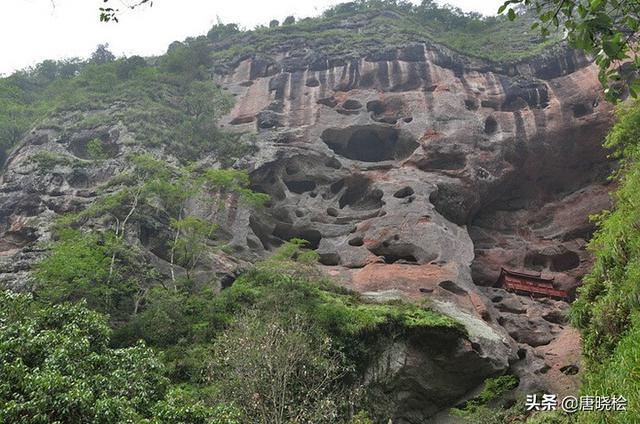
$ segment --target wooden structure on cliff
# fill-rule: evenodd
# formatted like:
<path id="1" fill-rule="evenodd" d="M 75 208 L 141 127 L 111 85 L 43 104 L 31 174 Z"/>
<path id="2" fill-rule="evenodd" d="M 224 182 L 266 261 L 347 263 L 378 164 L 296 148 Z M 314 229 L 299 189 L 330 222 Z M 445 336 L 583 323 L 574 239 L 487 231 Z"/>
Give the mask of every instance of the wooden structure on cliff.
<path id="1" fill-rule="evenodd" d="M 501 273 L 494 287 L 501 287 L 508 291 L 518 294 L 524 294 L 536 297 L 548 297 L 560 300 L 570 301 L 570 294 L 565 290 L 556 289 L 553 285 L 553 279 L 546 279 L 538 276 L 511 271 L 501 268 Z"/>

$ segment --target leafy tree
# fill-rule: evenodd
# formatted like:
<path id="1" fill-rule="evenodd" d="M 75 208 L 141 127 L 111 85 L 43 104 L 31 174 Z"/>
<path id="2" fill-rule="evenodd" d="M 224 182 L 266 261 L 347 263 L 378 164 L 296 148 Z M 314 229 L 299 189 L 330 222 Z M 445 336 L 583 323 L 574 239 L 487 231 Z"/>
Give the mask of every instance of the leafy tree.
<path id="1" fill-rule="evenodd" d="M 626 88 L 634 98 L 640 89 L 640 82 L 637 77 L 637 72 L 640 65 L 640 58 L 637 53 L 638 40 L 637 35 L 640 28 L 640 5 L 637 1 L 611 0 L 506 0 L 497 13 L 506 12 L 509 19 L 514 20 L 517 16 L 517 9 L 512 6 L 522 5 L 535 11 L 539 17 L 539 22 L 534 23 L 532 29 L 539 28 L 542 35 L 546 36 L 557 28 L 563 28 L 571 45 L 593 55 L 600 70 L 599 77 L 608 98 L 612 100 L 623 96 Z"/>
<path id="2" fill-rule="evenodd" d="M 213 64 L 211 53 L 211 48 L 208 43 L 206 37 L 201 37 L 188 39 L 183 43 L 173 43 L 168 50 L 165 56 L 161 58 L 160 65 L 162 69 L 170 73 L 182 75 L 187 81 L 200 80 L 205 80 L 210 74 L 209 70 Z"/>
<path id="3" fill-rule="evenodd" d="M 176 258 L 176 263 L 185 269 L 187 278 L 191 278 L 190 273 L 198 264 L 201 258 L 206 251 L 207 247 L 207 240 L 213 235 L 218 226 L 204 219 L 192 216 L 187 216 L 186 218 L 171 221 L 171 226 L 179 235 L 171 245 L 171 256 Z"/>
<path id="4" fill-rule="evenodd" d="M 219 20 L 218 23 L 211 28 L 207 33 L 207 37 L 210 41 L 215 42 L 221 41 L 225 39 L 230 36 L 240 32 L 240 30 L 237 24 L 229 23 L 231 24 L 224 24 Z"/>
<path id="5" fill-rule="evenodd" d="M 82 304 L 63 304 L 48 306 L 34 302 L 31 296 L 1 291 L 0 296 L 0 408 L 0 422 L 32 424 L 59 423 L 94 423 L 117 424 L 127 422 L 158 424 L 168 423 L 199 424 L 240 424 L 239 411 L 230 405 L 209 406 L 183 389 L 172 387 L 165 375 L 166 369 L 159 356 L 140 342 L 131 347 L 116 349 L 110 347 L 111 331 L 104 316 L 88 309 Z"/>
<path id="6" fill-rule="evenodd" d="M 295 24 L 295 17 L 290 15 L 291 16 L 288 16 L 284 19 L 283 24 L 285 26 L 287 26 Z"/>
<path id="7" fill-rule="evenodd" d="M 112 232 L 82 232 L 71 228 L 59 232 L 59 239 L 52 244 L 51 250 L 45 259 L 37 265 L 35 276 L 35 287 L 38 297 L 52 303 L 86 301 L 89 307 L 98 311 L 111 314 L 112 322 L 121 322 L 137 312 L 139 297 L 143 295 L 156 278 L 152 270 L 142 263 L 134 252 L 129 248 Z"/>
<path id="8" fill-rule="evenodd" d="M 280 23 L 278 20 L 274 19 L 269 22 L 269 28 L 275 28 L 279 27 Z"/>
<path id="9" fill-rule="evenodd" d="M 314 339 L 315 329 L 300 316 L 293 316 L 288 321 L 251 312 L 241 318 L 216 341 L 213 358 L 210 364 L 207 378 L 221 383 L 224 398 L 238 405 L 250 422 L 265 424 L 281 424 L 295 422 L 332 423 L 343 422 L 348 398 L 337 383 L 349 372 L 339 352 L 333 348 L 329 337 Z"/>
<path id="10" fill-rule="evenodd" d="M 111 62 L 115 60 L 115 55 L 108 49 L 109 45 L 107 44 L 99 44 L 96 49 L 91 55 L 90 62 L 96 64 L 105 64 Z"/>
<path id="11" fill-rule="evenodd" d="M 126 58 L 118 62 L 117 74 L 120 79 L 123 80 L 129 79 L 137 70 L 145 68 L 148 65 L 145 59 L 140 56 L 135 55 L 128 58 Z"/>
<path id="12" fill-rule="evenodd" d="M 164 397 L 169 382 L 163 375 L 163 365 L 151 350 L 140 344 L 128 349 L 112 349 L 108 348 L 110 331 L 104 317 L 79 305 L 66 304 L 51 306 L 38 306 L 29 296 L 0 292 L 0 371 L 3 377 L 0 381 L 0 421 L 28 423 L 70 422 L 89 422 L 120 423 L 152 416 L 152 407 Z"/>

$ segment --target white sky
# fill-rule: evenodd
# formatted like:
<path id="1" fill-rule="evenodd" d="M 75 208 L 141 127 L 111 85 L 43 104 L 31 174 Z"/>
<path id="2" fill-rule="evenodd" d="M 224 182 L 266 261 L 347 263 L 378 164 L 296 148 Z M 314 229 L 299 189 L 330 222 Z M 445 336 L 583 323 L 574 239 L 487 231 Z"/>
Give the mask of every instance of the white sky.
<path id="1" fill-rule="evenodd" d="M 17 69 L 28 67 L 46 59 L 59 59 L 69 57 L 88 57 L 99 43 L 108 43 L 115 55 L 155 55 L 163 53 L 171 42 L 206 33 L 219 17 L 225 23 L 238 23 L 241 27 L 252 28 L 259 24 L 266 24 L 272 19 L 283 20 L 288 14 L 299 18 L 318 15 L 326 8 L 344 1 L 343 0 L 154 0 L 153 8 L 143 7 L 134 11 L 128 11 L 120 16 L 120 23 L 99 23 L 98 11 L 103 0 L 0 0 L 3 4 L 0 20 L 0 74 L 8 74 Z M 494 14 L 503 0 L 443 0 L 438 2 L 452 4 L 466 11 L 477 11 L 487 15 Z M 126 3 L 134 0 L 114 0 L 114 5 Z"/>

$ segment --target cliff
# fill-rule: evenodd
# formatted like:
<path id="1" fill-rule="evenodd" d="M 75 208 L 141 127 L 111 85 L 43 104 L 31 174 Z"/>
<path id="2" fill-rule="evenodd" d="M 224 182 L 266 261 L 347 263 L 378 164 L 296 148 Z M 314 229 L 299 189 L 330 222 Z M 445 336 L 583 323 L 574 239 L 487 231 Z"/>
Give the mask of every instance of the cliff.
<path id="1" fill-rule="evenodd" d="M 394 405 L 396 422 L 419 423 L 470 395 L 488 377 L 508 372 L 518 375 L 523 392 L 575 393 L 579 376 L 566 370 L 580 367 L 579 335 L 566 322 L 567 303 L 546 299 L 529 299 L 492 287 L 502 267 L 552 277 L 559 288 L 574 292 L 593 261 L 584 246 L 594 230 L 588 216 L 609 206 L 609 174 L 613 165 L 600 145 L 611 123 L 611 106 L 601 97 L 596 69 L 584 56 L 558 45 L 535 57 L 503 64 L 463 54 L 419 36 L 403 44 L 374 45 L 360 53 L 331 53 L 296 39 L 278 48 L 236 57 L 218 64 L 211 78 L 236 99 L 233 109 L 219 121 L 223 130 L 255 134 L 255 152 L 236 161 L 233 167 L 249 171 L 252 189 L 271 196 L 265 209 L 250 209 L 231 194 L 217 194 L 227 207 L 213 218 L 220 226 L 228 249 L 212 252 L 196 270 L 197 280 L 227 286 L 254 261 L 266 257 L 286 240 L 302 237 L 319 255 L 321 268 L 341 284 L 375 301 L 399 299 L 426 303 L 463 324 L 467 337 L 438 334 L 389 342 L 365 375 L 368 384 L 377 384 Z M 84 209 L 102 194 L 97 189 L 130 167 L 126 154 L 145 151 L 174 164 L 179 159 L 161 147 L 150 147 L 136 140 L 136 131 L 121 122 L 72 131 L 71 112 L 50 125 L 41 125 L 29 133 L 7 159 L 0 184 L 1 277 L 12 289 L 24 288 L 33 265 L 44 253 L 42 242 L 49 240 L 55 216 Z M 128 236 L 129 242 L 144 249 L 148 262 L 162 273 L 168 273 L 165 223 L 156 227 L 140 222 Z M 30 159 L 40 151 L 66 155 L 81 165 L 59 163 L 47 169 Z M 92 161 L 88 152 L 90 140 L 101 139 L 106 156 L 101 162 Z M 189 207 L 194 213 L 209 217 L 206 204 L 194 200 Z M 201 157 L 198 163 L 218 168 L 220 157 Z M 109 107 L 89 113 L 108 113 Z"/>

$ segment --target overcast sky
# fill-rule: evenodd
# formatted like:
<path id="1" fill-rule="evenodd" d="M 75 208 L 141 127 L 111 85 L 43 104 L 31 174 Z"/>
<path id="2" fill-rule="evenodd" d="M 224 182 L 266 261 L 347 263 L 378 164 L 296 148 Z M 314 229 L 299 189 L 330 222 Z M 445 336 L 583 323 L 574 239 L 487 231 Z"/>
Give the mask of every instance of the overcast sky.
<path id="1" fill-rule="evenodd" d="M 338 0 L 154 0 L 153 8 L 144 7 L 121 15 L 119 23 L 104 24 L 98 21 L 98 10 L 103 0 L 0 0 L 3 4 L 0 20 L 0 74 L 8 74 L 15 70 L 33 65 L 45 59 L 58 59 L 68 57 L 87 57 L 99 43 L 108 43 L 115 55 L 154 55 L 163 53 L 171 42 L 206 33 L 219 17 L 225 23 L 237 23 L 246 28 L 252 28 L 259 24 L 266 24 L 272 19 L 282 20 L 289 14 L 298 18 L 317 15 L 330 6 L 344 1 Z M 493 15 L 503 0 L 442 0 L 466 11 L 475 11 Z M 114 4 L 134 3 L 134 0 L 115 0 Z"/>

